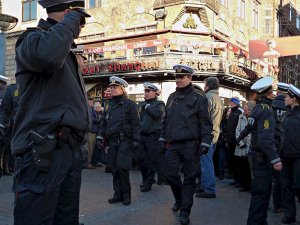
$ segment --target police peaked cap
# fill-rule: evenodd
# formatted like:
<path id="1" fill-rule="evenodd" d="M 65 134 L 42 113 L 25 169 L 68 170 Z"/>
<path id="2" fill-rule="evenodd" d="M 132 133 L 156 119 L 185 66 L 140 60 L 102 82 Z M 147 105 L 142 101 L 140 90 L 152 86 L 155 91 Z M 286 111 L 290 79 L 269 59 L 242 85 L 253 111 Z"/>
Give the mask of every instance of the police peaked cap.
<path id="1" fill-rule="evenodd" d="M 175 71 L 175 75 L 179 74 L 188 75 L 193 75 L 194 73 L 194 69 L 193 69 L 190 67 L 184 65 L 178 64 L 179 65 L 174 65 L 173 68 Z"/>
<path id="2" fill-rule="evenodd" d="M 113 76 L 109 78 L 110 82 L 109 86 L 121 86 L 125 88 L 128 87 L 128 83 L 126 81 L 119 77 Z"/>
<path id="3" fill-rule="evenodd" d="M 285 105 L 285 96 L 283 95 L 279 95 L 275 97 L 272 101 L 272 107 L 276 108 L 277 109 L 287 111 L 287 107 Z"/>
<path id="4" fill-rule="evenodd" d="M 285 92 L 287 92 L 289 88 L 289 84 L 279 82 L 277 85 L 278 89 L 279 90 Z"/>
<path id="5" fill-rule="evenodd" d="M 143 85 L 145 89 L 150 89 L 156 91 L 160 90 L 159 89 L 158 87 L 153 84 L 149 82 L 145 82 Z"/>
<path id="6" fill-rule="evenodd" d="M 38 0 L 38 3 L 44 8 L 46 8 L 47 13 L 58 12 L 64 11 L 64 10 L 68 9 L 73 10 L 71 9 L 75 9 L 79 11 L 86 17 L 91 17 L 91 15 L 86 12 L 85 9 L 85 1 L 83 0 Z"/>
<path id="7" fill-rule="evenodd" d="M 251 90 L 252 90 L 260 94 L 264 93 L 265 92 L 271 88 L 273 83 L 273 78 L 269 77 L 264 77 L 258 80 L 251 86 Z"/>
<path id="8" fill-rule="evenodd" d="M 291 84 L 289 87 L 288 92 L 288 93 L 294 97 L 298 98 L 299 100 L 300 98 L 300 90 L 298 88 Z"/>

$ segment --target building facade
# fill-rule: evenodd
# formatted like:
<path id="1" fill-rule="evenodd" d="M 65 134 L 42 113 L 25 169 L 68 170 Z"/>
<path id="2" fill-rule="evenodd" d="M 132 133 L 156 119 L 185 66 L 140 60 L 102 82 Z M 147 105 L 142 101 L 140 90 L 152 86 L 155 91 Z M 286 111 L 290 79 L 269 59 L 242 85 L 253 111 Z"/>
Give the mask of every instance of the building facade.
<path id="1" fill-rule="evenodd" d="M 226 100 L 234 95 L 246 100 L 249 96 L 249 88 L 256 79 L 268 75 L 277 78 L 284 69 L 278 65 L 278 60 L 266 61 L 259 60 L 251 61 L 247 59 L 249 50 L 248 41 L 252 39 L 259 39 L 278 36 L 282 25 L 279 14 L 282 10 L 282 1 L 270 0 L 134 0 L 86 0 L 87 11 L 93 16 L 87 23 L 76 43 L 82 47 L 87 60 L 83 75 L 89 95 L 99 98 L 105 98 L 108 84 L 108 77 L 114 75 L 124 78 L 130 83 L 128 93 L 132 99 L 138 101 L 142 100 L 143 94 L 143 82 L 148 81 L 154 82 L 162 88 L 162 97 L 165 101 L 169 94 L 175 90 L 175 85 L 172 67 L 176 64 L 185 64 L 195 68 L 194 82 L 203 86 L 203 80 L 209 76 L 215 76 L 219 78 L 221 84 L 220 95 Z M 14 30 L 7 34 L 7 76 L 14 76 L 14 44 L 19 34 L 28 27 L 35 26 L 41 17 L 46 18 L 45 10 L 40 7 L 36 1 L 2 0 L 3 12 L 18 17 L 20 22 Z"/>

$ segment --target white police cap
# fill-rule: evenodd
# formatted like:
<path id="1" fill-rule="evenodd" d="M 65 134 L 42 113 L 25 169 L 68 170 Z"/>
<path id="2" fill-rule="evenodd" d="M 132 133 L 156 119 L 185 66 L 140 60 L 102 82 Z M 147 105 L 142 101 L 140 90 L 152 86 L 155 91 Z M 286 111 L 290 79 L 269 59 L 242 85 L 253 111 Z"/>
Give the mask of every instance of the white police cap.
<path id="1" fill-rule="evenodd" d="M 289 86 L 288 93 L 292 95 L 294 97 L 296 97 L 300 99 L 300 90 L 296 87 L 294 85 L 290 84 Z"/>
<path id="2" fill-rule="evenodd" d="M 149 82 L 145 82 L 143 85 L 145 89 L 151 89 L 157 91 L 159 90 L 159 88 L 153 84 Z"/>
<path id="3" fill-rule="evenodd" d="M 85 10 L 85 1 L 83 0 L 38 0 L 38 3 L 44 8 L 46 8 L 47 12 L 48 13 L 64 11 L 66 9 L 76 9 L 82 13 L 85 17 L 91 17 Z"/>
<path id="4" fill-rule="evenodd" d="M 290 85 L 285 83 L 279 82 L 277 85 L 278 90 L 285 92 L 287 92 L 289 88 Z"/>
<path id="5" fill-rule="evenodd" d="M 8 79 L 9 81 L 10 79 L 2 75 L 0 75 L 0 81 L 2 81 L 6 83 L 7 83 Z"/>
<path id="6" fill-rule="evenodd" d="M 256 91 L 254 92 L 262 93 L 271 87 L 272 87 L 273 82 L 273 78 L 269 77 L 264 77 L 258 80 L 251 86 L 251 90 Z"/>
<path id="7" fill-rule="evenodd" d="M 111 77 L 110 78 L 110 82 L 109 86 L 123 86 L 124 88 L 128 87 L 128 83 L 126 81 L 119 77 L 113 76 Z"/>
<path id="8" fill-rule="evenodd" d="M 179 64 L 178 65 L 174 65 L 173 68 L 175 71 L 175 75 L 179 74 L 188 75 L 186 74 L 193 75 L 194 73 L 194 69 L 192 69 L 192 68 L 185 65 Z"/>

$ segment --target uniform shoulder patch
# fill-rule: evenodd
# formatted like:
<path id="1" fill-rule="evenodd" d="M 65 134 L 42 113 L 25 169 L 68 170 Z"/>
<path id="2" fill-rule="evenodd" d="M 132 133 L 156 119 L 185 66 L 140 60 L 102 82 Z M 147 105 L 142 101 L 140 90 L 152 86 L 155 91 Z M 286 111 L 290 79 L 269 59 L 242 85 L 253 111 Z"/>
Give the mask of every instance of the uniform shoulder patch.
<path id="1" fill-rule="evenodd" d="M 264 120 L 264 125 L 263 123 L 264 129 L 269 129 L 270 127 L 270 125 L 269 120 Z"/>

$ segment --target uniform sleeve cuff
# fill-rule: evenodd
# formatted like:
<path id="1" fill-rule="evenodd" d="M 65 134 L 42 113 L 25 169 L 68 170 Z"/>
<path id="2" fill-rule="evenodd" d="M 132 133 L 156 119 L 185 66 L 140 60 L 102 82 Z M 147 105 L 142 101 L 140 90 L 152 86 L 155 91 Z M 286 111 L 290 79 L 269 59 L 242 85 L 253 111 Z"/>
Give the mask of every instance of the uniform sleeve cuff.
<path id="1" fill-rule="evenodd" d="M 273 160 L 272 159 L 271 164 L 274 164 L 281 161 L 280 158 L 278 158 Z"/>
<path id="2" fill-rule="evenodd" d="M 205 143 L 201 143 L 201 146 L 209 148 L 210 146 L 210 144 Z"/>
<path id="3" fill-rule="evenodd" d="M 4 125 L 2 124 L 0 124 L 0 127 L 3 128 L 4 128 Z"/>

